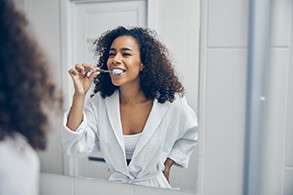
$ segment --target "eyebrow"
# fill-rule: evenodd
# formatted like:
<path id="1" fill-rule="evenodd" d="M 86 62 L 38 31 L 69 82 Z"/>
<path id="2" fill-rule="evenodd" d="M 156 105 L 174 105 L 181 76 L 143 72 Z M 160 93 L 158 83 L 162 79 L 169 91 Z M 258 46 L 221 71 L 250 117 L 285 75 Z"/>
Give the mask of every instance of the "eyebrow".
<path id="1" fill-rule="evenodd" d="M 125 51 L 132 51 L 132 49 L 128 48 L 123 48 L 120 50 Z M 110 48 L 110 51 L 116 51 L 116 49 L 114 48 Z"/>

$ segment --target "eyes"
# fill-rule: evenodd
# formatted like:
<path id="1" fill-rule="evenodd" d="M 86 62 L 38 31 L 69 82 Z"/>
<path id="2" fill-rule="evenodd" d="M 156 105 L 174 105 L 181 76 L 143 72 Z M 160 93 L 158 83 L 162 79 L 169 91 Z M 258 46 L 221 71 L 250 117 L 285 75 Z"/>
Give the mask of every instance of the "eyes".
<path id="1" fill-rule="evenodd" d="M 131 53 L 127 52 L 124 52 L 120 54 L 124 57 L 132 56 L 131 55 Z M 109 58 L 112 58 L 116 56 L 118 54 L 115 52 L 110 52 L 109 54 Z"/>

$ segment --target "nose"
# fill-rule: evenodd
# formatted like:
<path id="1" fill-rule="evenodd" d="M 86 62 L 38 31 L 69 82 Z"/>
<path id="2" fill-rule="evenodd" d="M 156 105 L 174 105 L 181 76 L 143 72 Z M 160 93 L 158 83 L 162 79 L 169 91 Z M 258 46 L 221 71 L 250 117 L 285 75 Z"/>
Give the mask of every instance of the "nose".
<path id="1" fill-rule="evenodd" d="M 121 63 L 121 56 L 118 52 L 113 58 L 112 64 L 113 62 L 113 64 L 117 64 Z"/>

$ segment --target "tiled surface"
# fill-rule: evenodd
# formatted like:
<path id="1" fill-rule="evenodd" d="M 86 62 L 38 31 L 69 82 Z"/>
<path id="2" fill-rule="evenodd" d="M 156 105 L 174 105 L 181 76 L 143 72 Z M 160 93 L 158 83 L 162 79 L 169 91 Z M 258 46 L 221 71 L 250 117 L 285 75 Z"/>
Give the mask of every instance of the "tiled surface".
<path id="1" fill-rule="evenodd" d="M 248 14 L 248 0 L 208 0 L 208 38 L 208 47 L 243 47 L 247 46 Z"/>
<path id="2" fill-rule="evenodd" d="M 292 24 L 292 11 L 293 1 L 291 0 L 273 0 L 272 3 L 273 10 L 272 11 L 272 20 L 271 18 L 272 24 L 271 22 L 272 28 L 272 46 L 277 47 L 288 47 L 290 44 L 290 39 Z"/>
<path id="3" fill-rule="evenodd" d="M 293 87 L 292 83 L 293 79 L 292 59 L 293 52 L 291 47 L 292 43 L 292 1 L 288 0 L 274 0 L 272 3 L 273 10 L 272 21 L 272 40 L 271 61 L 269 72 L 268 95 L 267 99 L 266 122 L 264 142 L 263 167 L 263 187 L 262 192 L 266 195 L 273 195 L 277 194 L 284 195 L 293 195 L 293 172 L 292 168 L 293 164 L 293 124 L 292 120 L 293 112 L 293 104 L 292 100 L 293 94 Z"/>
<path id="4" fill-rule="evenodd" d="M 287 100 L 288 73 L 287 75 L 289 66 L 288 61 L 289 54 L 287 48 L 283 48 L 279 49 L 271 49 L 271 64 L 268 71 L 267 84 L 268 85 L 264 116 L 263 152 L 262 158 L 263 166 L 263 173 L 262 177 L 263 181 L 263 188 L 262 190 L 263 194 L 268 195 L 282 194 L 282 189 L 284 162 L 284 151 L 286 142 L 285 136 L 286 128 Z"/>
<path id="5" fill-rule="evenodd" d="M 206 103 L 204 149 L 204 170 L 203 175 L 204 179 L 203 188 L 204 195 L 223 194 L 241 194 L 242 190 L 244 143 L 245 111 L 246 83 L 246 63 L 247 53 L 246 49 L 209 49 L 207 55 L 207 72 L 208 72 L 206 84 Z"/>

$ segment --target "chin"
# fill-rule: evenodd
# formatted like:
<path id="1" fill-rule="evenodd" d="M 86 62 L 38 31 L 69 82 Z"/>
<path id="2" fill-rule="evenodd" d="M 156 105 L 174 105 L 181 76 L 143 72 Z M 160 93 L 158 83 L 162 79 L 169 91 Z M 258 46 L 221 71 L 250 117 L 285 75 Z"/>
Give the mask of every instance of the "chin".
<path id="1" fill-rule="evenodd" d="M 120 87 L 121 85 L 121 83 L 117 82 L 113 82 L 112 80 L 112 84 L 115 86 Z"/>

